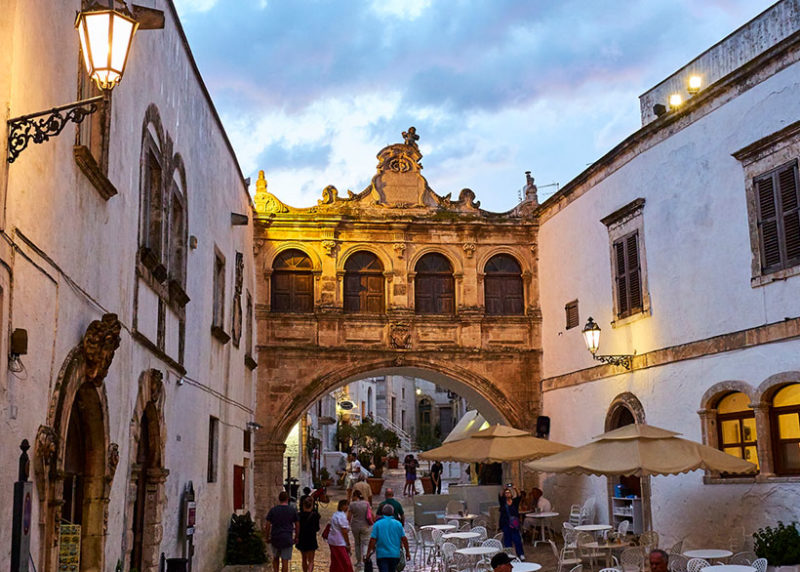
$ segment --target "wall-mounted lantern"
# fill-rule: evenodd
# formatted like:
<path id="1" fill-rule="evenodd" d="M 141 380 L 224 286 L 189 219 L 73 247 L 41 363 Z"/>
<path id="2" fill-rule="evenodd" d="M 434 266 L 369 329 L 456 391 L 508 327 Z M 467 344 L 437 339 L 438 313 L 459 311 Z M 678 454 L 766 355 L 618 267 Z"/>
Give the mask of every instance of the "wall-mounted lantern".
<path id="1" fill-rule="evenodd" d="M 601 327 L 594 321 L 592 317 L 589 317 L 588 321 L 582 331 L 587 348 L 590 352 L 595 360 L 608 364 L 613 365 L 621 366 L 628 370 L 631 370 L 633 354 L 607 355 L 598 355 L 597 352 L 599 348 Z"/>
<path id="2" fill-rule="evenodd" d="M 79 37 L 87 73 L 102 91 L 101 95 L 36 113 L 26 115 L 8 120 L 8 163 L 13 163 L 30 142 L 43 143 L 60 134 L 69 122 L 79 124 L 89 115 L 95 113 L 108 100 L 111 91 L 121 80 L 127 63 L 133 37 L 140 25 L 139 19 L 145 20 L 142 29 L 163 29 L 163 12 L 133 5 L 133 15 L 124 2 L 108 0 L 104 3 L 94 2 L 78 13 L 75 24 Z"/>

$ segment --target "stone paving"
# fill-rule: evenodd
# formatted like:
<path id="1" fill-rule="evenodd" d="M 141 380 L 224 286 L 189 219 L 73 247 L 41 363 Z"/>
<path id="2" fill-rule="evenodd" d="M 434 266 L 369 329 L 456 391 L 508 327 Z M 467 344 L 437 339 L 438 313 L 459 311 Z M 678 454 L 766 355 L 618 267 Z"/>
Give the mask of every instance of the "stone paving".
<path id="1" fill-rule="evenodd" d="M 404 475 L 402 469 L 386 470 L 384 474 L 385 480 L 383 492 L 388 488 L 393 488 L 397 499 L 403 506 L 407 522 L 413 523 L 413 501 L 411 497 L 403 497 L 402 493 L 404 482 Z M 556 562 L 549 546 L 540 544 L 536 548 L 526 542 L 525 547 L 526 561 L 539 563 L 543 566 L 542 572 L 554 572 Z M 322 529 L 336 510 L 337 501 L 347 496 L 345 490 L 337 487 L 330 487 L 329 492 L 330 502 L 327 507 L 320 507 Z M 319 541 L 320 547 L 315 556 L 314 572 L 326 572 L 330 566 L 330 552 L 327 544 L 320 536 Z M 294 550 L 289 572 L 302 572 L 302 561 L 300 551 Z M 431 568 L 436 569 L 438 567 L 411 562 L 405 569 L 409 572 L 430 572 Z M 382 494 L 373 501 L 374 507 L 384 499 Z M 417 480 L 417 489 L 421 494 L 421 484 Z"/>

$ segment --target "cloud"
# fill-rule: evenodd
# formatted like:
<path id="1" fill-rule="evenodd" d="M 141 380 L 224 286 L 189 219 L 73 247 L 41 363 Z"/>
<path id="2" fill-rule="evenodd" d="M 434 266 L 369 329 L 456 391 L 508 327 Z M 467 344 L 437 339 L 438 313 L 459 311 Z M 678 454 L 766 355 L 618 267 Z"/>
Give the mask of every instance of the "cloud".
<path id="1" fill-rule="evenodd" d="M 325 185 L 360 191 L 374 175 L 376 153 L 384 146 L 401 140 L 400 133 L 412 124 L 419 130 L 425 176 L 440 195 L 471 187 L 487 209 L 502 211 L 512 208 L 524 183 L 524 170 L 532 170 L 540 187 L 557 182 L 562 186 L 640 126 L 638 96 L 767 7 L 772 0 L 677 0 L 670 3 L 567 0 L 450 0 L 444 3 L 427 0 L 295 0 L 291 2 L 256 0 L 176 0 L 192 49 L 247 175 L 265 168 L 272 192 L 288 203 L 305 207 L 315 203 Z"/>

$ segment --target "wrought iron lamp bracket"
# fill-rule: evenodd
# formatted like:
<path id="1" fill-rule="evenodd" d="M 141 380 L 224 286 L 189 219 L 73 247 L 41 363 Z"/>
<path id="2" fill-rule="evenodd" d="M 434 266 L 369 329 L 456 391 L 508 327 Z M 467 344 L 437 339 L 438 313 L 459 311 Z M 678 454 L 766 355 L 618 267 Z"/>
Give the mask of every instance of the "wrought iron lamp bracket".
<path id="1" fill-rule="evenodd" d="M 596 360 L 606 364 L 624 367 L 625 369 L 630 370 L 632 366 L 633 355 L 596 355 L 596 354 L 592 356 Z"/>
<path id="2" fill-rule="evenodd" d="M 28 146 L 30 142 L 41 144 L 60 134 L 69 122 L 79 124 L 89 115 L 94 113 L 101 107 L 97 104 L 104 102 L 105 96 L 101 95 L 40 112 L 22 116 L 8 120 L 8 152 L 7 163 L 13 163 L 16 159 Z"/>

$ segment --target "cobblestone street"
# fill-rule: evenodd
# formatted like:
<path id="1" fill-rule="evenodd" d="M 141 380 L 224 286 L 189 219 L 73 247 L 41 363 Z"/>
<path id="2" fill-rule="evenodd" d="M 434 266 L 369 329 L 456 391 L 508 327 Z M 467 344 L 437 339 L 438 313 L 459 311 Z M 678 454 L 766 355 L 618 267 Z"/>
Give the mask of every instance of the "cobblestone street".
<path id="1" fill-rule="evenodd" d="M 402 496 L 401 492 L 404 485 L 404 475 L 402 469 L 386 470 L 384 474 L 386 479 L 381 495 L 372 501 L 374 507 L 384 499 L 383 494 L 388 487 L 394 489 L 396 497 L 403 507 L 407 522 L 413 523 L 414 510 L 412 498 Z M 527 561 L 541 564 L 544 572 L 555 570 L 555 560 L 549 546 L 541 545 L 534 547 L 526 541 L 525 548 Z M 332 486 L 329 490 L 330 503 L 325 507 L 320 507 L 322 529 L 336 510 L 337 501 L 346 497 L 345 489 Z M 326 572 L 330 566 L 330 552 L 327 544 L 320 536 L 319 541 L 320 549 L 316 552 L 315 563 L 315 572 Z M 294 550 L 290 568 L 291 572 L 302 572 L 302 563 L 300 551 Z M 415 558 L 416 562 L 410 563 L 406 569 L 410 572 L 428 572 L 432 567 L 423 563 Z M 421 494 L 421 483 L 417 480 L 417 491 Z M 494 531 L 489 531 L 490 537 Z"/>

